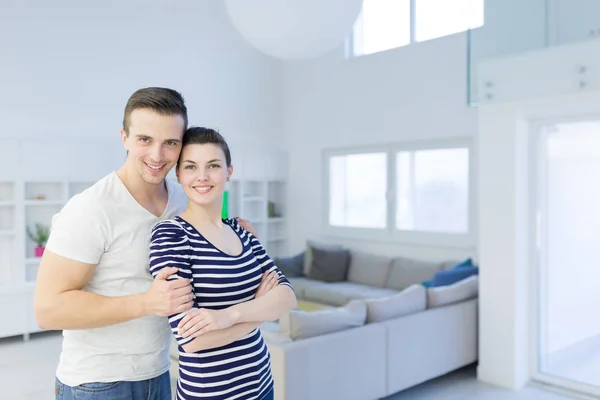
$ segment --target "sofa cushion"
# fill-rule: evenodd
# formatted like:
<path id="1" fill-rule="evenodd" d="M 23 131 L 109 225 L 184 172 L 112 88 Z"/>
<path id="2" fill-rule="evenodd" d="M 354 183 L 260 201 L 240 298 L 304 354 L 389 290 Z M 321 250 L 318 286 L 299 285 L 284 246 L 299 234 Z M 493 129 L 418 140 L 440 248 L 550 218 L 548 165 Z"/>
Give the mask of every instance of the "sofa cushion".
<path id="1" fill-rule="evenodd" d="M 420 284 L 425 281 L 433 278 L 436 272 L 442 269 L 442 263 L 438 262 L 423 261 L 409 258 L 398 257 L 393 260 L 391 267 L 389 276 L 387 281 L 385 287 L 398 290 L 402 290 L 414 284 Z"/>
<path id="2" fill-rule="evenodd" d="M 304 298 L 315 302 L 337 306 L 343 306 L 352 300 L 377 298 L 389 296 L 397 293 L 397 291 L 388 289 L 374 287 L 348 282 L 338 282 L 334 283 L 328 283 L 321 285 L 314 285 L 305 288 L 304 294 Z"/>
<path id="3" fill-rule="evenodd" d="M 478 276 L 474 275 L 450 285 L 430 288 L 427 288 L 427 307 L 430 308 L 438 307 L 455 303 L 478 297 L 478 289 L 479 283 Z"/>
<path id="4" fill-rule="evenodd" d="M 436 287 L 449 285 L 462 280 L 470 276 L 478 274 L 478 268 L 472 267 L 462 267 L 458 268 L 454 268 L 449 270 L 438 271 L 432 280 L 428 282 L 428 287 Z"/>
<path id="5" fill-rule="evenodd" d="M 299 277 L 303 276 L 304 261 L 305 257 L 305 253 L 304 252 L 292 257 L 287 257 L 275 258 L 274 262 L 280 271 L 287 277 Z"/>
<path id="6" fill-rule="evenodd" d="M 347 273 L 350 260 L 350 252 L 346 249 L 329 249 L 316 247 L 312 247 L 312 265 L 309 271 L 308 278 L 325 282 L 338 282 L 346 280 Z"/>
<path id="7" fill-rule="evenodd" d="M 364 325 L 366 318 L 367 310 L 365 302 L 356 300 L 349 303 L 343 307 L 310 312 L 298 310 L 293 310 L 283 316 L 279 321 L 279 334 L 295 340 L 307 338 L 340 331 Z"/>
<path id="8" fill-rule="evenodd" d="M 306 288 L 311 287 L 315 287 L 325 285 L 327 284 L 324 282 L 313 280 L 307 278 L 299 277 L 292 277 L 288 279 L 292 286 L 297 298 L 306 298 Z"/>
<path id="9" fill-rule="evenodd" d="M 445 270 L 459 268 L 467 267 L 471 267 L 475 266 L 473 263 L 472 258 L 467 258 L 467 259 L 460 261 L 453 260 L 445 261 L 442 264 L 442 269 Z"/>
<path id="10" fill-rule="evenodd" d="M 347 279 L 348 281 L 369 286 L 371 286 L 383 288 L 388 277 L 392 261 L 392 258 L 390 257 L 353 250 L 350 251 L 350 262 Z"/>
<path id="11" fill-rule="evenodd" d="M 341 249 L 344 247 L 340 245 L 320 243 L 313 241 L 307 241 L 306 251 L 304 256 L 303 275 L 308 276 L 311 268 L 313 260 L 312 249 L 316 247 L 316 248 L 327 249 Z"/>
<path id="12" fill-rule="evenodd" d="M 397 294 L 388 297 L 366 300 L 367 308 L 367 323 L 379 322 L 425 310 L 427 307 L 427 299 L 426 290 L 422 285 L 414 284 Z"/>

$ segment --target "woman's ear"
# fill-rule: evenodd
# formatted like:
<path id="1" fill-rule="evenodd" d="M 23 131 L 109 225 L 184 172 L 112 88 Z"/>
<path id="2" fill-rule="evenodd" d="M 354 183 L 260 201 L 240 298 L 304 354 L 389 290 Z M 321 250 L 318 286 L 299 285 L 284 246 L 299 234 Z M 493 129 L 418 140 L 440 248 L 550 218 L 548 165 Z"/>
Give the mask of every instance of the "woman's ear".
<path id="1" fill-rule="evenodd" d="M 233 169 L 234 169 L 233 165 L 230 165 L 228 168 L 227 182 L 228 180 L 229 182 L 233 173 Z"/>

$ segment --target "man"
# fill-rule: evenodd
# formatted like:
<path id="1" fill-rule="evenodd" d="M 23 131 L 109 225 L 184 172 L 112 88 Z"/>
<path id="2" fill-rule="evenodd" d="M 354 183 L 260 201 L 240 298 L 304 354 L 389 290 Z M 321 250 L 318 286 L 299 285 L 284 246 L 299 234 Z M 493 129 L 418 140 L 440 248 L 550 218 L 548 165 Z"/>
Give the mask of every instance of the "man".
<path id="1" fill-rule="evenodd" d="M 126 161 L 119 170 L 106 176 L 86 191 L 72 198 L 53 219 L 51 234 L 39 268 L 34 304 L 37 323 L 44 329 L 63 330 L 63 347 L 57 371 L 56 397 L 64 400 L 85 395 L 87 399 L 141 399 L 166 400 L 171 398 L 169 367 L 169 346 L 171 335 L 166 317 L 192 308 L 192 289 L 187 279 L 167 280 L 178 268 L 166 268 L 155 281 L 148 272 L 149 254 L 149 238 L 152 227 L 161 220 L 174 217 L 186 209 L 187 198 L 179 185 L 165 178 L 178 161 L 183 134 L 188 125 L 186 104 L 179 92 L 164 88 L 147 88 L 136 91 L 129 99 L 125 108 L 121 138 L 127 153 Z M 253 229 L 243 219 L 246 229 Z"/>

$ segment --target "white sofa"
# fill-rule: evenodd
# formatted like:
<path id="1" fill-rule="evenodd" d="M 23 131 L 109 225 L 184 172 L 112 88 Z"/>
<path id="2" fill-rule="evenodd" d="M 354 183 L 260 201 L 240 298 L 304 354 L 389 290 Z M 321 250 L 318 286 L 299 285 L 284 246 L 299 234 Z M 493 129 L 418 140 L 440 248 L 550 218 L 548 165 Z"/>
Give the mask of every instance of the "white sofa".
<path id="1" fill-rule="evenodd" d="M 361 326 L 295 339 L 281 333 L 282 328 L 275 323 L 266 323 L 261 328 L 272 358 L 272 371 L 275 382 L 275 400 L 339 399 L 373 400 L 385 397 L 477 361 L 477 329 L 478 299 L 472 294 L 479 278 L 473 277 L 453 286 L 470 286 L 469 290 L 460 290 L 467 299 L 436 306 L 379 322 L 366 323 Z M 333 310 L 324 310 L 308 313 L 325 315 Z"/>
<path id="2" fill-rule="evenodd" d="M 311 276 L 309 263 L 318 263 L 310 252 L 310 243 L 306 254 L 295 261 L 302 264 L 302 276 L 289 277 L 299 299 L 317 302 L 336 307 L 315 311 L 294 310 L 276 323 L 265 323 L 261 328 L 272 358 L 272 371 L 275 382 L 275 400 L 319 400 L 323 399 L 368 400 L 380 399 L 475 362 L 477 358 L 478 318 L 478 276 L 474 275 L 450 285 L 428 288 L 421 284 L 440 271 L 451 269 L 457 261 L 430 262 L 400 257 L 388 257 L 349 250 L 349 262 L 344 281 L 318 281 Z M 291 275 L 289 262 L 280 259 L 285 274 Z"/>

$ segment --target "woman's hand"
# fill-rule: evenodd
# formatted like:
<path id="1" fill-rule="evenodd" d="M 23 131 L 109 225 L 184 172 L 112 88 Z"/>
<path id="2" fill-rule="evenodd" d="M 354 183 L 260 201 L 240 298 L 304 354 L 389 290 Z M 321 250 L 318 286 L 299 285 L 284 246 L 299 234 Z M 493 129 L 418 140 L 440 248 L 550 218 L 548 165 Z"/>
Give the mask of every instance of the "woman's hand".
<path id="1" fill-rule="evenodd" d="M 258 288 L 256 293 L 255 298 L 257 298 L 267 293 L 273 288 L 278 285 L 279 279 L 279 274 L 275 271 L 267 271 L 263 273 L 261 282 Z"/>
<path id="2" fill-rule="evenodd" d="M 226 309 L 220 310 L 213 310 L 202 308 L 192 310 L 178 323 L 179 335 L 185 338 L 190 337 L 197 337 L 204 333 L 215 330 L 225 329 L 231 327 L 235 322 L 231 314 Z"/>

